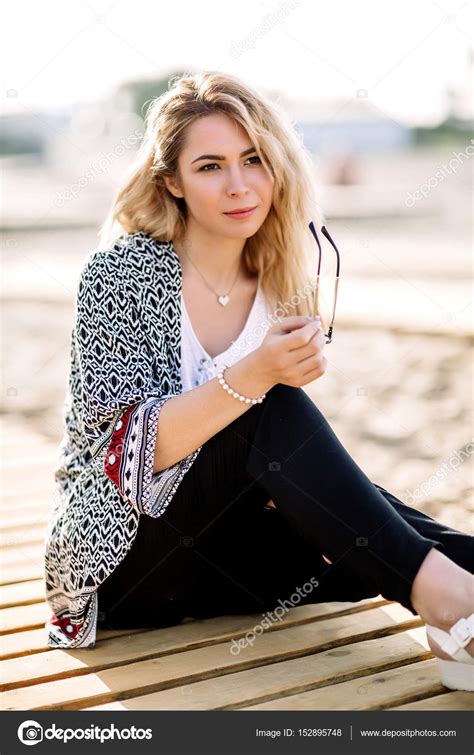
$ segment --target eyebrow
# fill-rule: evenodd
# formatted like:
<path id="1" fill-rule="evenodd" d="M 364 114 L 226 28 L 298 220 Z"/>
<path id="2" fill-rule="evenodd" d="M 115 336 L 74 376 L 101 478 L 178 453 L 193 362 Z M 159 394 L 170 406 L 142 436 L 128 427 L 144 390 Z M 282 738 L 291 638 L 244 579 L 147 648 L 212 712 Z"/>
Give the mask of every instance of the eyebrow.
<path id="1" fill-rule="evenodd" d="M 225 160 L 225 156 L 218 155 L 214 154 L 205 154 L 207 155 L 202 155 L 191 162 L 191 164 L 201 160 L 208 159 L 221 160 Z M 240 154 L 240 158 L 246 156 L 246 155 L 257 151 L 256 148 L 252 147 L 247 149 Z"/>

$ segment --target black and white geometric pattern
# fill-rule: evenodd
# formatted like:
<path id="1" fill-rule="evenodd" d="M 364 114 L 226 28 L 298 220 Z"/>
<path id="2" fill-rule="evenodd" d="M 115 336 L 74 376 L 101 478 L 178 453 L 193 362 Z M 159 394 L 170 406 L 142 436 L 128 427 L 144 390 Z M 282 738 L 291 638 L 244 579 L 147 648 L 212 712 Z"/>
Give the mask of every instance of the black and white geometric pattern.
<path id="1" fill-rule="evenodd" d="M 158 518 L 170 502 L 179 484 L 199 453 L 201 447 L 169 468 L 153 474 L 154 453 L 160 410 L 165 401 L 182 392 L 180 373 L 181 349 L 181 264 L 171 242 L 157 242 L 143 232 L 122 235 L 109 250 L 93 252 L 87 259 L 81 274 L 76 297 L 75 323 L 71 336 L 71 355 L 69 383 L 63 409 L 64 429 L 55 476 L 56 488 L 45 541 L 44 571 L 47 601 L 54 614 L 46 624 L 47 644 L 51 647 L 94 647 L 96 638 L 97 607 L 97 588 L 122 560 L 133 543 L 141 513 Z"/>

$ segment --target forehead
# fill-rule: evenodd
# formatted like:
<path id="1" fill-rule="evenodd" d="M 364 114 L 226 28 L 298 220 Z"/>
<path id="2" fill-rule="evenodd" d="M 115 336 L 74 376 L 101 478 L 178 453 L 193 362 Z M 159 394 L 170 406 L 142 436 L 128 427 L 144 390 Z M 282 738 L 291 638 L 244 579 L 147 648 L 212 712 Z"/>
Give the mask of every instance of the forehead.
<path id="1" fill-rule="evenodd" d="M 188 154 L 198 149 L 226 154 L 252 146 L 252 142 L 242 126 L 228 116 L 222 113 L 216 113 L 198 118 L 187 128 L 186 141 L 182 151 Z"/>

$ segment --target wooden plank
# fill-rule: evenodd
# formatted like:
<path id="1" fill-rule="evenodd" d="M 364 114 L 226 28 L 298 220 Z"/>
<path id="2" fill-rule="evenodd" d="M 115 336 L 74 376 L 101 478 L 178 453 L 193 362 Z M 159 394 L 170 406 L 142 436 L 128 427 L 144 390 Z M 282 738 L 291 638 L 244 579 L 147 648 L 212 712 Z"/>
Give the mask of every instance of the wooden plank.
<path id="1" fill-rule="evenodd" d="M 16 633 L 0 635 L 0 659 L 12 658 L 31 652 L 38 652 L 52 649 L 45 644 L 46 638 L 45 629 L 24 630 Z M 388 602 L 380 598 L 372 598 L 355 603 L 338 603 L 322 604 L 316 607 L 314 618 L 318 616 L 343 615 L 379 605 L 384 605 Z M 97 646 L 102 640 L 126 634 L 140 633 L 150 631 L 150 628 L 106 630 L 101 629 L 97 631 Z M 305 619 L 301 616 L 292 618 L 292 623 L 301 623 Z M 195 619 L 185 618 L 180 626 L 188 622 L 195 623 Z M 18 584 L 11 587 L 18 587 Z"/>
<path id="2" fill-rule="evenodd" d="M 28 460 L 28 475 L 25 477 L 25 462 L 23 459 L 23 465 L 12 466 L 3 469 L 2 478 L 3 482 L 2 486 L 5 494 L 9 494 L 12 489 L 17 486 L 19 481 L 22 481 L 25 488 L 27 487 L 33 491 L 37 482 L 40 482 L 48 480 L 52 481 L 56 463 L 56 459 L 51 459 L 47 462 L 40 460 L 37 462 L 34 457 Z"/>
<path id="3" fill-rule="evenodd" d="M 51 440 L 40 433 L 36 432 L 29 424 L 18 422 L 15 418 L 15 421 L 0 422 L 0 436 L 2 439 L 2 447 L 7 450 L 10 446 L 14 448 L 25 441 L 42 443 L 53 447 L 57 444 Z M 57 445 L 59 446 L 60 440 L 58 438 Z"/>
<path id="4" fill-rule="evenodd" d="M 0 585 L 3 586 L 34 580 L 44 578 L 43 559 L 36 559 L 36 560 L 8 566 L 2 566 L 0 569 Z"/>
<path id="5" fill-rule="evenodd" d="M 38 545 L 44 542 L 47 529 L 47 522 L 41 521 L 31 522 L 31 525 L 2 533 L 0 531 L 0 547 L 4 553 L 9 549 L 15 549 L 19 547 Z"/>
<path id="6" fill-rule="evenodd" d="M 432 695 L 445 691 L 439 679 L 436 659 L 430 659 L 345 682 L 259 704 L 243 707 L 242 710 L 379 710 L 413 699 Z"/>
<path id="7" fill-rule="evenodd" d="M 337 617 L 293 627 L 268 631 L 258 637 L 254 645 L 235 656 L 230 650 L 232 637 L 243 637 L 255 624 L 255 617 L 240 617 L 240 626 L 227 633 L 227 642 L 222 642 L 222 629 L 218 638 L 209 621 L 195 625 L 173 627 L 147 632 L 145 644 L 139 634 L 131 644 L 113 640 L 101 646 L 92 656 L 91 651 L 58 651 L 31 657 L 32 665 L 23 671 L 17 662 L 6 661 L 2 668 L 3 687 L 30 684 L 2 692 L 0 710 L 76 709 L 155 691 L 180 684 L 206 679 L 248 668 L 312 654 L 316 651 L 389 634 L 414 626 L 418 620 L 408 610 L 397 604 L 382 607 L 347 615 L 343 621 Z M 183 634 L 193 630 L 201 646 L 203 633 L 215 644 L 178 653 L 176 646 Z M 131 662 L 137 655 L 149 654 L 147 660 Z M 238 617 L 225 617 L 220 623 L 233 620 L 238 624 Z M 168 648 L 163 648 L 163 639 L 168 637 Z M 169 654 L 171 642 L 175 651 Z M 126 674 L 123 664 L 128 659 Z M 47 663 L 40 664 L 47 657 Z M 92 669 L 101 673 L 91 673 Z"/>
<path id="8" fill-rule="evenodd" d="M 150 653 L 150 643 L 157 641 L 150 637 L 144 637 L 132 648 L 124 648 L 120 645 L 107 647 L 103 654 L 94 649 L 95 665 L 86 669 L 91 671 L 168 653 L 177 652 L 206 644 L 222 642 L 237 633 L 241 634 L 255 624 L 255 618 L 260 615 L 253 616 L 222 617 L 206 620 L 204 633 L 201 623 L 189 618 L 187 622 L 166 629 L 152 630 L 159 633 L 161 639 L 159 652 L 152 644 L 153 649 Z M 57 661 L 48 660 L 47 673 L 42 667 L 41 659 L 37 661 L 36 674 L 32 672 L 32 665 L 27 672 L 21 663 L 10 663 L 2 667 L 2 679 L 8 688 L 26 683 L 37 683 L 49 680 L 48 674 L 60 678 L 83 672 L 83 665 L 80 658 L 65 657 L 61 650 L 57 650 Z M 289 612 L 275 628 L 290 627 L 333 617 L 341 617 L 341 612 L 354 604 L 342 603 L 330 603 L 311 606 L 302 606 Z M 15 613 L 4 612 L 8 615 L 3 624 L 16 623 L 16 628 L 9 631 L 21 631 L 21 627 L 27 629 L 27 622 L 31 619 L 24 608 L 23 619 L 18 619 Z M 371 601 L 362 601 L 355 607 L 370 610 L 375 604 Z M 41 615 L 41 625 L 50 615 L 47 610 Z"/>
<path id="9" fill-rule="evenodd" d="M 21 606 L 44 601 L 45 597 L 45 589 L 44 580 L 37 579 L 26 582 L 4 586 L 0 586 L 0 609 L 10 608 L 16 606 Z"/>
<path id="10" fill-rule="evenodd" d="M 86 710 L 230 710 L 247 705 L 277 699 L 282 696 L 342 682 L 349 679 L 425 659 L 429 654 L 424 627 L 407 632 L 347 645 L 339 649 L 329 649 L 312 655 L 234 673 L 203 681 L 196 682 L 141 696 L 97 706 L 91 706 Z"/>
<path id="11" fill-rule="evenodd" d="M 8 459 L 20 456 L 24 453 L 25 447 L 32 447 L 45 453 L 55 454 L 60 445 L 60 441 L 56 444 L 46 439 L 42 436 L 34 436 L 26 433 L 22 433 L 15 437 L 7 437 L 1 445 L 3 458 Z"/>
<path id="12" fill-rule="evenodd" d="M 25 422 L 24 418 L 15 414 L 3 414 L 0 420 L 0 428 L 4 434 L 6 432 L 11 432 L 14 437 L 17 434 L 21 431 L 33 434 L 37 433 L 29 423 Z"/>
<path id="13" fill-rule="evenodd" d="M 4 492 L 0 500 L 0 509 L 3 517 L 8 516 L 10 511 L 22 511 L 51 505 L 55 482 L 48 479 L 45 483 L 39 484 L 37 480 L 32 481 L 32 487 L 25 491 L 25 486 L 21 484 L 21 480 L 18 480 L 18 484 L 15 489 L 11 489 L 8 494 Z"/>
<path id="14" fill-rule="evenodd" d="M 474 696 L 472 692 L 460 691 L 453 691 L 448 693 L 442 694 L 389 708 L 391 710 L 474 710 Z"/>
<path id="15" fill-rule="evenodd" d="M 16 475 L 23 472 L 25 468 L 25 448 L 28 448 L 28 469 L 48 469 L 56 464 L 57 458 L 56 451 L 43 444 L 38 444 L 37 441 L 31 441 L 26 438 L 26 443 L 22 450 L 18 449 L 18 452 L 12 455 L 4 453 L 2 467 L 4 471 Z"/>
<path id="16" fill-rule="evenodd" d="M 3 658 L 21 655 L 31 651 L 36 653 L 40 650 L 51 650 L 44 644 L 46 640 L 45 630 L 42 628 L 29 630 L 24 629 L 20 632 L 0 636 L 0 658 L 2 658 L 2 648 L 3 650 Z M 356 612 L 389 603 L 382 598 L 369 598 L 355 603 L 322 603 L 313 607 L 314 609 L 307 618 L 300 614 L 287 619 L 290 626 L 328 616 L 344 616 L 348 613 Z M 145 627 L 138 629 L 116 629 L 112 630 L 98 629 L 97 634 L 97 646 L 101 640 L 130 633 L 151 631 L 149 627 Z M 179 626 L 183 626 L 186 622 L 195 623 L 194 619 L 186 617 Z M 19 587 L 19 585 L 11 585 L 11 587 Z M 206 623 L 213 620 L 208 619 Z M 95 647 L 93 653 L 97 652 Z"/>
<path id="17" fill-rule="evenodd" d="M 24 512 L 20 511 L 13 511 L 8 515 L 0 514 L 0 534 L 6 534 L 19 532 L 32 525 L 47 524 L 49 512 L 52 507 L 52 501 L 47 501 L 44 506 Z"/>
<path id="18" fill-rule="evenodd" d="M 0 636 L 0 659 L 5 660 L 41 652 L 57 652 L 46 644 L 46 632 L 44 626 L 43 628 L 24 631 Z M 129 636 L 148 631 L 147 629 L 138 628 L 136 629 L 99 630 L 97 633 L 97 639 L 96 648 L 103 641 L 117 637 Z"/>
<path id="19" fill-rule="evenodd" d="M 52 612 L 49 606 L 45 602 L 41 602 L 30 605 L 13 607 L 0 610 L 0 635 L 35 628 L 44 625 L 45 621 L 51 616 Z"/>
<path id="20" fill-rule="evenodd" d="M 44 547 L 38 543 L 33 545 L 25 545 L 17 546 L 16 549 L 7 549 L 2 552 L 0 558 L 0 569 L 2 572 L 4 568 L 15 566 L 22 566 L 27 561 L 36 564 L 43 560 L 44 554 Z"/>

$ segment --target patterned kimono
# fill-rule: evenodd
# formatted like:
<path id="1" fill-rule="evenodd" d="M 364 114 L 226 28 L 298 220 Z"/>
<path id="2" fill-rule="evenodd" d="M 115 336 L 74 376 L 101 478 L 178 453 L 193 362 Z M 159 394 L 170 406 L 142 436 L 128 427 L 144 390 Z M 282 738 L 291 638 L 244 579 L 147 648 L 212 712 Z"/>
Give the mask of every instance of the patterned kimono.
<path id="1" fill-rule="evenodd" d="M 110 249 L 94 251 L 87 259 L 81 274 L 76 297 L 75 324 L 72 331 L 69 385 L 64 405 L 64 430 L 55 477 L 56 488 L 46 536 L 44 570 L 47 602 L 53 612 L 46 624 L 48 647 L 94 647 L 96 639 L 97 609 L 97 588 L 118 565 L 132 545 L 141 513 L 157 518 L 162 514 L 202 447 L 166 469 L 153 474 L 154 456 L 160 410 L 166 400 L 181 393 L 180 363 L 181 314 L 180 310 L 181 270 L 180 261 L 171 243 L 156 241 L 143 232 L 122 235 Z"/>

